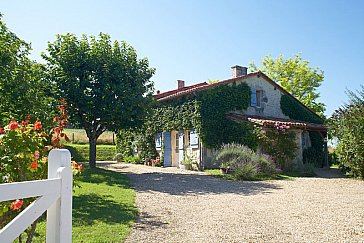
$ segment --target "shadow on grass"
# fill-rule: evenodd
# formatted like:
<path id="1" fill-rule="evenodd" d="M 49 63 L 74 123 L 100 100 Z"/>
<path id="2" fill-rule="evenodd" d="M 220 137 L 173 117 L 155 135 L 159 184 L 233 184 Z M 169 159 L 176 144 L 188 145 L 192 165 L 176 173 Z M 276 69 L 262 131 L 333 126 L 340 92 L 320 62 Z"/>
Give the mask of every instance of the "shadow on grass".
<path id="1" fill-rule="evenodd" d="M 124 176 L 119 173 L 114 172 L 109 170 L 98 168 L 87 168 L 85 165 L 84 168 L 86 167 L 86 169 L 82 171 L 82 175 L 79 180 L 80 182 L 94 183 L 98 184 L 103 183 L 109 186 L 116 186 L 127 189 L 131 187 L 128 186 L 128 179 Z"/>
<path id="2" fill-rule="evenodd" d="M 118 202 L 109 199 L 107 195 L 101 195 L 93 193 L 85 194 L 73 197 L 73 222 L 74 226 L 82 226 L 80 225 L 88 226 L 92 225 L 96 221 L 100 221 L 109 224 L 125 224 L 131 221 L 136 219 L 138 211 L 134 208 Z"/>

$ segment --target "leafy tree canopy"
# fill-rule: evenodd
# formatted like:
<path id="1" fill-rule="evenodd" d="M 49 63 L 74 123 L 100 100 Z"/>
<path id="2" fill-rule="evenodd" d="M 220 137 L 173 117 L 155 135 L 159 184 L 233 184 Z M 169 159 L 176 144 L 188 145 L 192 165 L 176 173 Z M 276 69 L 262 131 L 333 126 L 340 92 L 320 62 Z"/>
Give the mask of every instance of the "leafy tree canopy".
<path id="1" fill-rule="evenodd" d="M 323 117 L 323 113 L 325 110 L 325 105 L 317 101 L 320 96 L 316 89 L 321 85 L 324 80 L 324 72 L 317 67 L 309 67 L 309 61 L 302 59 L 301 54 L 297 54 L 287 59 L 282 55 L 275 59 L 271 55 L 267 55 L 262 61 L 262 66 L 258 68 L 254 62 L 249 64 L 249 69 L 252 71 L 257 71 L 259 70 L 263 72 L 304 104 Z"/>
<path id="2" fill-rule="evenodd" d="M 364 86 L 362 86 L 360 91 L 355 92 L 351 91 L 347 91 L 349 102 L 342 107 L 335 111 L 331 118 L 329 120 L 328 124 L 331 137 L 337 138 L 337 146 L 334 153 L 338 156 L 341 166 L 347 169 L 355 176 L 364 178 L 364 148 L 363 144 L 364 138 Z"/>
<path id="3" fill-rule="evenodd" d="M 0 13 L 0 94 L 0 123 L 6 123 L 12 116 L 17 120 L 23 120 L 26 115 L 30 114 L 32 119 L 39 119 L 43 121 L 49 121 L 53 111 L 55 102 L 51 97 L 52 89 L 52 85 L 46 77 L 45 66 L 30 60 L 29 56 L 31 48 L 29 44 L 19 38 L 12 32 L 8 29 Z"/>
<path id="4" fill-rule="evenodd" d="M 96 140 L 105 130 L 115 130 L 141 126 L 145 112 L 152 102 L 151 96 L 153 89 L 153 84 L 150 79 L 156 70 L 150 68 L 147 58 L 138 59 L 135 49 L 125 42 L 111 41 L 110 36 L 101 32 L 98 37 L 84 35 L 78 39 L 74 34 L 58 35 L 54 42 L 48 44 L 48 54 L 43 54 L 43 58 L 47 61 L 51 77 L 58 87 L 59 95 L 67 100 L 72 118 L 77 120 L 86 131 L 90 144 L 90 166 L 94 167 L 96 163 Z"/>

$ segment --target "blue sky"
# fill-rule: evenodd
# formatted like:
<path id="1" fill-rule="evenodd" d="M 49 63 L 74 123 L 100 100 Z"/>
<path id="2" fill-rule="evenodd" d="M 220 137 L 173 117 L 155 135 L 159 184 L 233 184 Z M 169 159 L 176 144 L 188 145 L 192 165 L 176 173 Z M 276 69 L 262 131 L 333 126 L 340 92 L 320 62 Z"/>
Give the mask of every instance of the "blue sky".
<path id="1" fill-rule="evenodd" d="M 276 57 L 282 54 L 288 57 L 300 52 L 303 58 L 309 60 L 313 68 L 317 66 L 325 72 L 325 81 L 319 89 L 321 96 L 320 101 L 327 105 L 326 115 L 330 114 L 347 100 L 344 89 L 357 90 L 364 81 L 364 1 L 314 0 L 297 1 L 279 0 L 254 0 L 248 1 L 220 0 L 201 1 L 194 0 L 174 1 L 170 0 L 90 1 L 79 0 L 47 1 L 39 0 L 29 1 L 0 1 L 0 10 L 9 28 L 21 38 L 32 44 L 32 58 L 41 61 L 40 53 L 46 50 L 47 42 L 56 40 L 54 35 L 68 33 L 96 35 L 100 32 L 109 33 L 113 39 L 126 41 L 136 49 L 139 57 L 148 57 L 151 66 L 156 68 L 156 73 L 153 79 L 156 89 L 163 91 L 175 88 L 177 79 L 185 80 L 188 85 L 212 79 L 225 79 L 231 77 L 231 65 L 246 65 L 253 60 L 259 65 L 262 58 L 269 53 Z"/>

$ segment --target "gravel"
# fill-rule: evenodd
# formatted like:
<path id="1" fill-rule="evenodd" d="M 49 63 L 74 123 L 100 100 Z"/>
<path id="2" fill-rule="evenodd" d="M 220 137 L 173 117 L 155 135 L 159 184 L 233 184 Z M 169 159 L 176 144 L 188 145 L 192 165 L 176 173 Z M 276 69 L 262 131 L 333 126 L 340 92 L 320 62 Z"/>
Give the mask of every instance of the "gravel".
<path id="1" fill-rule="evenodd" d="M 175 168 L 161 168 L 127 164 L 102 164 L 106 168 L 127 174 L 137 193 L 136 198 L 137 205 L 140 211 L 140 216 L 126 242 L 298 242 L 364 242 L 364 182 L 359 180 L 339 178 L 300 178 L 289 180 L 262 181 L 258 182 L 238 181 L 228 181 L 210 176 L 202 172 L 185 171 Z"/>

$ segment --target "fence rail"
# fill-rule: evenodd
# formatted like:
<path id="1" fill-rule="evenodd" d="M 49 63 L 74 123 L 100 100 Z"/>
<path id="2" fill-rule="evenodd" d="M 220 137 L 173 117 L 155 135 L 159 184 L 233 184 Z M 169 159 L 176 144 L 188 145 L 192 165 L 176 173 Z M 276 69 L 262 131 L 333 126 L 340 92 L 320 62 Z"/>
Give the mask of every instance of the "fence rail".
<path id="1" fill-rule="evenodd" d="M 72 181 L 71 158 L 70 151 L 63 149 L 57 149 L 51 151 L 48 158 L 48 180 L 43 180 L 31 181 L 3 184 L 0 185 L 0 201 L 4 201 L 32 197 L 39 197 L 13 219 L 13 220 L 0 230 L 0 242 L 5 243 L 13 241 L 29 226 L 47 210 L 47 228 L 46 239 L 47 243 L 72 242 Z"/>

